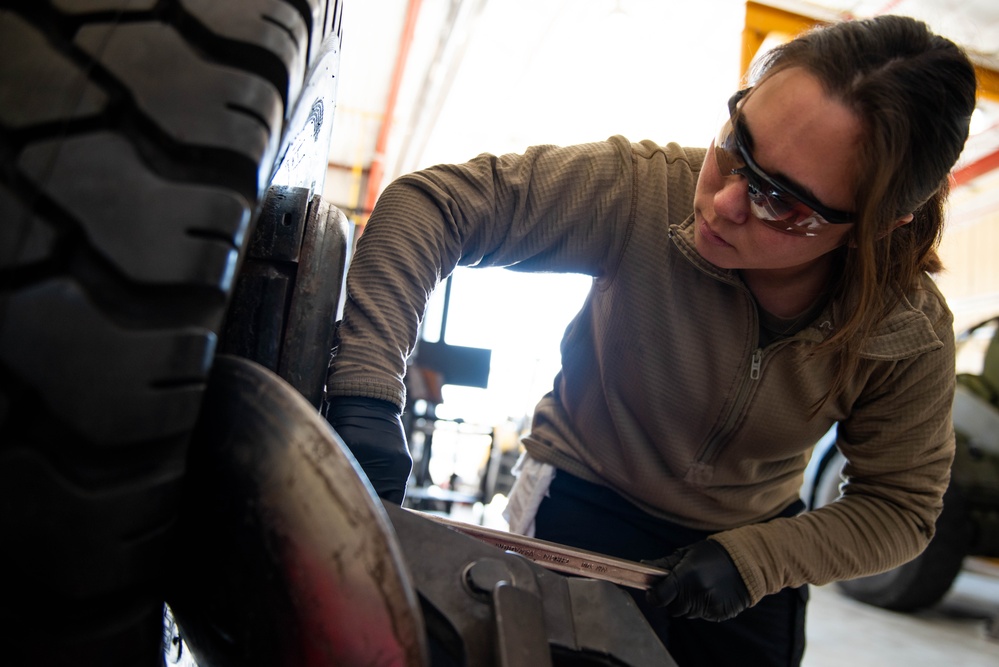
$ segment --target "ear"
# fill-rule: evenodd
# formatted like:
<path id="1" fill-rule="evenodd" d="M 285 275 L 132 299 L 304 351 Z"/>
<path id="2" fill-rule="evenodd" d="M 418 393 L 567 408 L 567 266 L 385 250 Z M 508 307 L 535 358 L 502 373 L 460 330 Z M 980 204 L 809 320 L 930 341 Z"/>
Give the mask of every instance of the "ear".
<path id="1" fill-rule="evenodd" d="M 914 217 L 914 214 L 910 213 L 906 215 L 901 217 L 895 221 L 890 230 L 882 234 L 878 237 L 879 239 L 883 238 L 887 236 L 893 231 L 913 221 Z"/>
<path id="2" fill-rule="evenodd" d="M 910 213 L 896 220 L 891 229 L 891 230 L 882 234 L 877 238 L 883 238 L 896 229 L 910 223 L 914 219 L 914 215 Z M 856 242 L 851 233 L 846 244 L 848 247 L 855 248 L 857 247 Z"/>

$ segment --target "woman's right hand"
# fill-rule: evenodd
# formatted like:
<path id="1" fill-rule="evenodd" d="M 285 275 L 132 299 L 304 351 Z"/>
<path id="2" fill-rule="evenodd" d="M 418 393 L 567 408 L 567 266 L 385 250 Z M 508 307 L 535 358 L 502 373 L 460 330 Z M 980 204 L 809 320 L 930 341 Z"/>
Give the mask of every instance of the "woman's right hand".
<path id="1" fill-rule="evenodd" d="M 392 402 L 367 397 L 344 397 L 332 397 L 325 417 L 353 455 L 380 498 L 401 505 L 405 496 L 407 482 L 412 468 L 412 462 L 401 421 L 401 412 Z"/>

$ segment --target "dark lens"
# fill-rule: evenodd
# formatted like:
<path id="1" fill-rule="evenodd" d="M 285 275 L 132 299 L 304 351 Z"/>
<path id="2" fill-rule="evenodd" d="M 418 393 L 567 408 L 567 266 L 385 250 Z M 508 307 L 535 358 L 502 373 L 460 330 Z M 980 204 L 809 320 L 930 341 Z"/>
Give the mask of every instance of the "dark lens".
<path id="1" fill-rule="evenodd" d="M 828 222 L 811 207 L 775 183 L 773 179 L 760 171 L 744 147 L 731 117 L 721 128 L 714 142 L 714 158 L 721 175 L 736 174 L 743 176 L 747 182 L 747 190 L 753 215 L 766 225 L 781 232 L 799 236 L 814 236 L 828 226 Z"/>
<path id="2" fill-rule="evenodd" d="M 832 209 L 814 201 L 813 198 L 798 193 L 796 188 L 784 183 L 778 178 L 769 176 L 758 167 L 749 153 L 741 136 L 741 128 L 736 124 L 732 133 L 734 145 L 746 166 L 738 171 L 746 176 L 758 194 L 754 204 L 762 207 L 765 198 L 767 206 L 778 219 L 790 218 L 796 216 L 802 220 L 817 217 L 825 223 L 833 222 L 844 223 L 852 222 L 852 214 Z"/>
<path id="3" fill-rule="evenodd" d="M 795 199 L 759 180 L 756 175 L 750 172 L 747 178 L 750 197 L 756 205 L 764 209 L 772 220 L 783 220 L 791 218 L 797 215 L 808 215 L 812 212 Z"/>

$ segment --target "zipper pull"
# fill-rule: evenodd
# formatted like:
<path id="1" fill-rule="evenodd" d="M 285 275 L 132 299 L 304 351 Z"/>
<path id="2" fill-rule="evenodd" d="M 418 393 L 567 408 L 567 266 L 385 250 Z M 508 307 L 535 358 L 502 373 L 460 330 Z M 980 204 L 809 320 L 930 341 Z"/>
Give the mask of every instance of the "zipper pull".
<path id="1" fill-rule="evenodd" d="M 759 380 L 762 361 L 762 349 L 758 348 L 754 351 L 752 358 L 750 375 L 750 379 L 755 380 Z"/>

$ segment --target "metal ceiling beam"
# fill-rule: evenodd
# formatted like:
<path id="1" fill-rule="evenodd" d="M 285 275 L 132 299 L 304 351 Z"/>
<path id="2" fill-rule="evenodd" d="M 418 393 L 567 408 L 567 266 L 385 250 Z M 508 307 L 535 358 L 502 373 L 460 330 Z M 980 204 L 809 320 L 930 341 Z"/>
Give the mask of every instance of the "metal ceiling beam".
<path id="1" fill-rule="evenodd" d="M 999 149 L 983 156 L 971 163 L 952 172 L 953 185 L 958 186 L 963 185 L 980 176 L 999 168 Z"/>
<path id="2" fill-rule="evenodd" d="M 443 23 L 434 55 L 426 69 L 421 83 L 418 88 L 420 92 L 411 112 L 409 126 L 403 137 L 401 146 L 387 173 L 389 180 L 411 171 L 417 167 L 444 106 L 483 11 L 488 0 L 451 0 L 449 11 Z"/>
<path id="3" fill-rule="evenodd" d="M 405 20 L 386 102 L 386 107 L 381 121 L 374 154 L 369 169 L 366 197 L 363 210 L 367 212 L 371 211 L 380 192 L 384 169 L 384 161 L 398 97 L 410 51 L 421 6 L 421 0 L 409 0 Z M 365 216 L 363 223 L 367 221 Z M 359 227 L 364 228 L 362 223 Z"/>

